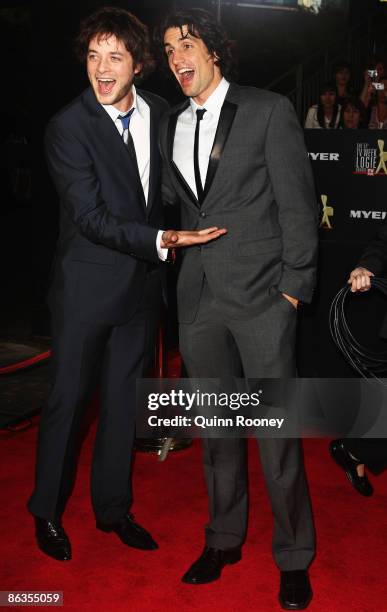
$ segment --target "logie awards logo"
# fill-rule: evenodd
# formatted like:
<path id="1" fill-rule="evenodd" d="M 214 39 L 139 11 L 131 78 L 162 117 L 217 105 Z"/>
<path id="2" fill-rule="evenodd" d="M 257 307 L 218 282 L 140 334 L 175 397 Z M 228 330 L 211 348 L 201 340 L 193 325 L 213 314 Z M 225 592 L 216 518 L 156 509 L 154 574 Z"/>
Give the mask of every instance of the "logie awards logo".
<path id="1" fill-rule="evenodd" d="M 334 209 L 331 205 L 327 205 L 328 200 L 328 196 L 325 194 L 321 194 L 322 210 L 322 218 L 320 223 L 320 227 L 326 229 L 332 229 L 332 225 L 330 221 L 330 217 L 333 217 L 334 213 Z"/>
<path id="2" fill-rule="evenodd" d="M 368 143 L 356 143 L 356 157 L 354 174 L 363 174 L 369 176 L 382 175 L 387 176 L 387 151 L 384 150 L 385 142 L 383 139 L 378 139 L 377 142 L 378 148 L 374 148 Z"/>

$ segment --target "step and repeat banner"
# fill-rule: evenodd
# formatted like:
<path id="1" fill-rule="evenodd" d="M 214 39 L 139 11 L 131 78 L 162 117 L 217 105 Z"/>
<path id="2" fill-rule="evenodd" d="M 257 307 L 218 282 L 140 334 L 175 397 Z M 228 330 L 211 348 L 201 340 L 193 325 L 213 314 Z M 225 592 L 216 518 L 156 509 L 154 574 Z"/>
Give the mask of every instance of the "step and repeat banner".
<path id="1" fill-rule="evenodd" d="M 350 272 L 356 265 L 362 251 L 375 234 L 380 225 L 387 222 L 387 130 L 305 130 L 305 139 L 315 179 L 316 194 L 320 207 L 320 249 L 318 283 L 313 304 L 300 308 L 300 319 L 298 357 L 299 374 L 305 376 L 350 376 L 354 374 L 337 350 L 331 339 L 329 329 L 329 308 L 334 296 L 347 280 Z M 387 307 L 385 298 L 376 289 L 364 294 L 350 295 L 347 301 L 348 321 L 355 336 L 364 346 L 378 350 L 385 347 L 378 335 L 382 319 Z"/>

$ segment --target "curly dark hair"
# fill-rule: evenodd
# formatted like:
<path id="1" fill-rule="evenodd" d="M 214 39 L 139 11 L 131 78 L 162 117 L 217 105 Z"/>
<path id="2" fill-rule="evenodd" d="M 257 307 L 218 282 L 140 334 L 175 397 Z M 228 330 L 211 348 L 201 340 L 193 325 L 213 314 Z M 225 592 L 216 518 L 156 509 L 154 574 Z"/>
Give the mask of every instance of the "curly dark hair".
<path id="1" fill-rule="evenodd" d="M 92 39 L 96 36 L 98 41 L 102 38 L 113 35 L 119 40 L 123 42 L 127 50 L 132 56 L 135 65 L 142 64 L 142 69 L 136 76 L 136 80 L 140 80 L 149 74 L 153 70 L 155 63 L 150 51 L 150 43 L 148 29 L 138 18 L 127 10 L 115 7 L 102 7 L 87 17 L 81 22 L 79 34 L 75 40 L 74 48 L 78 58 L 83 64 L 86 60 L 89 44 Z"/>
<path id="2" fill-rule="evenodd" d="M 182 26 L 187 26 L 190 35 L 203 41 L 207 48 L 209 53 L 217 57 L 215 63 L 219 67 L 222 75 L 228 80 L 234 80 L 237 75 L 236 60 L 233 53 L 234 47 L 226 32 L 211 13 L 202 9 L 195 8 L 187 10 L 181 10 L 168 14 L 160 25 L 156 28 L 154 38 L 163 60 L 164 67 L 167 67 L 167 63 L 166 56 L 164 52 L 164 35 L 167 29 L 172 28 L 180 28 L 183 37 Z"/>

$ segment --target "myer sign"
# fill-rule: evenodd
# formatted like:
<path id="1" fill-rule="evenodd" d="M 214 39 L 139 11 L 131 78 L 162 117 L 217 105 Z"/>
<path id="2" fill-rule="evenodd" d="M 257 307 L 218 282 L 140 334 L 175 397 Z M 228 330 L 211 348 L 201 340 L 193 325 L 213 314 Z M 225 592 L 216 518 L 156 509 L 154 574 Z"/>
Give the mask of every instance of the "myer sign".
<path id="1" fill-rule="evenodd" d="M 308 152 L 308 156 L 314 161 L 339 161 L 339 153 L 329 152 Z"/>
<path id="2" fill-rule="evenodd" d="M 357 219 L 368 219 L 383 220 L 387 218 L 387 211 L 375 211 L 355 210 L 351 210 L 350 213 L 350 218 Z"/>

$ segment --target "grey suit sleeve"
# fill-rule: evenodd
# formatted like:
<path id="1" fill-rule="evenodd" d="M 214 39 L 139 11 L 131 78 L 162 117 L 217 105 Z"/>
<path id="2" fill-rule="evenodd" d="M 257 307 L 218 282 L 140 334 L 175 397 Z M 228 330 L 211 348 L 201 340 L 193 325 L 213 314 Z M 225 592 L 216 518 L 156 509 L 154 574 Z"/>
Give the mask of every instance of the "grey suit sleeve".
<path id="1" fill-rule="evenodd" d="M 76 137 L 57 122 L 51 122 L 47 128 L 45 138 L 46 153 L 48 165 L 50 172 L 63 206 L 71 219 L 77 226 L 82 234 L 93 243 L 100 244 L 119 251 L 157 262 L 158 258 L 156 247 L 156 241 L 158 230 L 128 217 L 121 217 L 113 214 L 109 208 L 109 203 L 103 199 L 98 178 L 93 167 L 93 163 L 86 148 Z"/>
<path id="2" fill-rule="evenodd" d="M 380 227 L 375 237 L 366 248 L 361 257 L 357 265 L 359 267 L 363 267 L 378 275 L 387 269 L 387 224 Z"/>
<path id="3" fill-rule="evenodd" d="M 265 157 L 278 209 L 279 222 L 281 227 L 283 247 L 282 258 L 283 268 L 278 290 L 305 302 L 311 302 L 315 281 L 318 240 L 318 211 L 311 169 L 305 146 L 303 134 L 292 105 L 287 98 L 281 97 L 272 110 L 266 133 L 265 146 Z"/>

